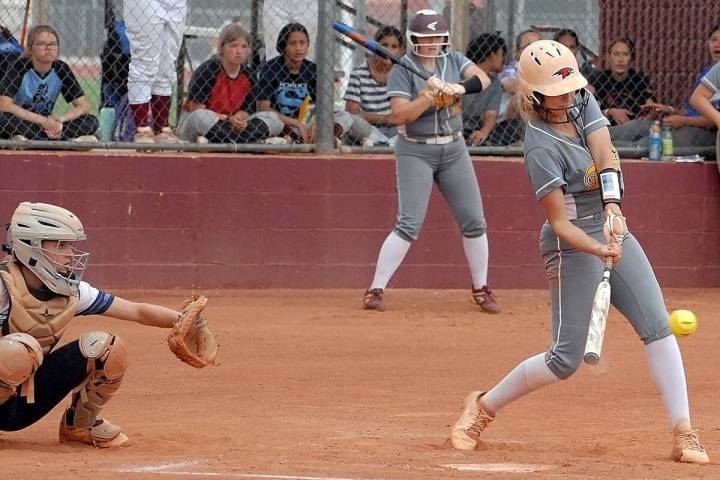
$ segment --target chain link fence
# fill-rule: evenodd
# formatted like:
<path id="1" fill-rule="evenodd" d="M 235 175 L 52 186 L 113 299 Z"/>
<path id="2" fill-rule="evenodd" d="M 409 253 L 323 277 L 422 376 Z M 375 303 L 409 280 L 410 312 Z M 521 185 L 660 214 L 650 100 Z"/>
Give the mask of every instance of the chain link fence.
<path id="1" fill-rule="evenodd" d="M 651 39 L 636 45 L 631 27 L 610 37 L 599 29 L 602 20 L 617 15 L 622 3 L 605 0 L 313 0 L 301 2 L 277 0 L 0 0 L 0 73 L 0 147 L 77 148 L 80 140 L 85 148 L 117 148 L 237 151 L 274 149 L 299 151 L 343 149 L 388 152 L 398 134 L 398 126 L 392 124 L 385 83 L 390 65 L 331 30 L 331 23 L 339 19 L 401 55 L 405 49 L 407 23 L 418 10 L 433 8 L 452 21 L 452 44 L 494 77 L 498 86 L 464 99 L 463 122 L 466 141 L 476 154 L 521 154 L 523 127 L 509 101 L 516 87 L 515 63 L 523 47 L 538 38 L 554 38 L 571 47 L 612 127 L 613 140 L 639 154 L 646 154 L 649 123 L 669 112 L 654 77 L 642 69 L 648 56 L 659 57 Z M 714 130 L 698 127 L 692 136 L 675 135 L 675 146 L 714 145 Z M 720 37 L 715 51 L 708 32 L 694 32 L 706 38 L 704 63 L 720 60 Z M 678 59 L 668 58 L 663 66 L 669 70 Z"/>

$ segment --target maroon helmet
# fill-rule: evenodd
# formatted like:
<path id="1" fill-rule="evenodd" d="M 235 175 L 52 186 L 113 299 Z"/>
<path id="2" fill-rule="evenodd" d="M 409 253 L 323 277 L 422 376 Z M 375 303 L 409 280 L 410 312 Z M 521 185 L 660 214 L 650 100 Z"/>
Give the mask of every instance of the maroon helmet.
<path id="1" fill-rule="evenodd" d="M 409 24 L 406 33 L 408 45 L 412 47 L 412 51 L 415 55 L 427 57 L 429 55 L 422 55 L 418 53 L 418 39 L 424 37 L 429 37 L 444 36 L 444 41 L 440 43 L 426 44 L 424 45 L 435 45 L 439 46 L 439 52 L 435 55 L 431 55 L 431 57 L 443 56 L 447 55 L 449 48 L 449 25 L 446 19 L 440 14 L 434 10 L 426 9 L 418 11 L 416 15 Z"/>

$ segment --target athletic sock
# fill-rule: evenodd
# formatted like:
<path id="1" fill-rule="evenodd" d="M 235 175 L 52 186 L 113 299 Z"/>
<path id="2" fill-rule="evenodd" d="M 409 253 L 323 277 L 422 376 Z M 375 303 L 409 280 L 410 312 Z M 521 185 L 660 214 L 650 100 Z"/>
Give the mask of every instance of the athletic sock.
<path id="1" fill-rule="evenodd" d="M 152 95 L 150 104 L 151 106 L 153 121 L 153 129 L 155 133 L 160 133 L 163 127 L 167 127 L 168 125 L 171 97 L 169 96 Z"/>
<path id="2" fill-rule="evenodd" d="M 482 397 L 482 402 L 489 412 L 495 414 L 501 409 L 519 398 L 540 388 L 560 380 L 549 368 L 545 362 L 545 352 L 526 359 L 522 362 L 495 386 Z"/>
<path id="3" fill-rule="evenodd" d="M 381 247 L 371 288 L 373 289 L 378 288 L 384 289 L 395 272 L 402 262 L 412 243 L 401 238 L 393 231 L 388 236 Z"/>
<path id="4" fill-rule="evenodd" d="M 671 335 L 650 343 L 645 346 L 647 359 L 651 374 L 662 397 L 673 429 L 681 420 L 690 420 L 686 380 L 681 353 L 675 336 Z"/>
<path id="5" fill-rule="evenodd" d="M 130 107 L 135 125 L 136 128 L 142 127 L 146 127 L 150 125 L 150 102 L 146 102 L 139 104 L 130 104 Z"/>
<path id="6" fill-rule="evenodd" d="M 471 238 L 463 237 L 463 245 L 466 257 L 470 270 L 474 289 L 480 289 L 486 285 L 489 259 L 489 250 L 487 234 L 484 234 L 479 237 Z"/>

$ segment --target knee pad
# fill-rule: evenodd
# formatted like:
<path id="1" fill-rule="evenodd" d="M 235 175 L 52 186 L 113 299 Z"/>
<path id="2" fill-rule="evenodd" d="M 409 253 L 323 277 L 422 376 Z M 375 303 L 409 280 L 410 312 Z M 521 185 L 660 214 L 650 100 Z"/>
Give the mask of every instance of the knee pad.
<path id="1" fill-rule="evenodd" d="M 3 403 L 14 394 L 17 387 L 22 384 L 22 392 L 28 396 L 28 403 L 34 403 L 34 386 L 33 377 L 43 360 L 42 348 L 37 340 L 29 334 L 23 333 L 14 333 L 0 338 L 0 403 Z"/>
<path id="2" fill-rule="evenodd" d="M 568 355 L 563 355 L 550 352 L 549 354 L 549 360 L 547 364 L 551 371 L 561 380 L 565 380 L 571 377 L 579 368 L 582 362 L 582 352 L 576 359 Z"/>
<path id="3" fill-rule="evenodd" d="M 101 410 L 109 401 L 118 389 L 128 364 L 127 353 L 124 342 L 116 335 L 100 331 L 91 331 L 80 336 L 79 343 L 80 351 L 88 360 L 88 376 L 84 382 L 74 390 L 73 399 L 66 417 L 69 425 L 76 427 L 89 428 L 94 424 Z"/>

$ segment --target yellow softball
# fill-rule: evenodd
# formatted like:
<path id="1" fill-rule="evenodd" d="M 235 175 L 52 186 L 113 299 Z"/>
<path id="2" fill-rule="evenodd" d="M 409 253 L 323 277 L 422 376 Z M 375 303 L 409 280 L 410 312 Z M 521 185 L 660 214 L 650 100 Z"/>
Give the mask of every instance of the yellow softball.
<path id="1" fill-rule="evenodd" d="M 672 333 L 677 336 L 686 336 L 694 333 L 697 328 L 697 319 L 694 313 L 688 310 L 675 310 L 670 314 L 669 326 Z"/>

